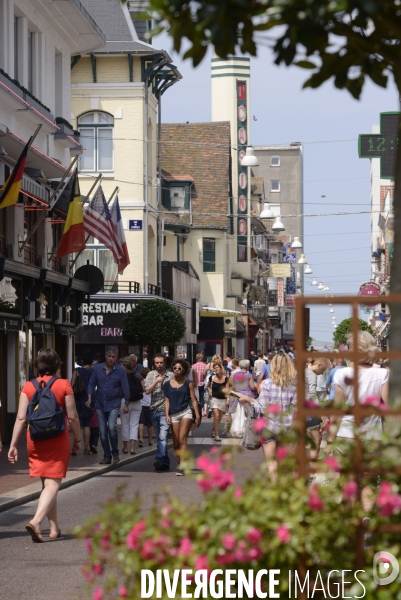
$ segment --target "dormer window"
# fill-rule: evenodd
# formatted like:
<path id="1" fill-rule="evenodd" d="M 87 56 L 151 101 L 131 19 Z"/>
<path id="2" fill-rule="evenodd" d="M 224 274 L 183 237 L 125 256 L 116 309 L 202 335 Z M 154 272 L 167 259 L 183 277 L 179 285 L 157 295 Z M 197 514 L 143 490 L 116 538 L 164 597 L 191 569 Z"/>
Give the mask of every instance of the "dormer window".
<path id="1" fill-rule="evenodd" d="M 193 182 L 192 178 L 185 179 L 180 177 L 173 177 L 169 178 L 163 179 L 162 188 L 163 207 L 173 212 L 190 212 L 191 192 L 191 187 Z"/>

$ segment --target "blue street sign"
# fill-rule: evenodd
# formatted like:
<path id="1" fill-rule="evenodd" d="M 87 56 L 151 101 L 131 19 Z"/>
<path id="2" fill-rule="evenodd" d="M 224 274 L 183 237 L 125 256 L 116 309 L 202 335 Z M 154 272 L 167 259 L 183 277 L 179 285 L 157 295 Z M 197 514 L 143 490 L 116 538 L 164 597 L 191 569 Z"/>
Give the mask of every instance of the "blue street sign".
<path id="1" fill-rule="evenodd" d="M 142 227 L 143 221 L 141 220 L 129 220 L 129 230 L 133 230 L 140 231 L 144 228 Z"/>

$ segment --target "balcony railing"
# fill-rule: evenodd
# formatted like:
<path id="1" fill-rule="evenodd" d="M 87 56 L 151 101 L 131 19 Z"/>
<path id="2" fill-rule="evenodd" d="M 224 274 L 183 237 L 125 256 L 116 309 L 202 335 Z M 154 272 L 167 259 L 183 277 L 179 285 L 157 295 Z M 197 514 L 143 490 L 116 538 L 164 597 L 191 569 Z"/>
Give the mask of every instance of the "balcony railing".
<path id="1" fill-rule="evenodd" d="M 162 294 L 160 294 L 160 287 L 156 286 L 152 284 L 148 284 L 148 293 L 152 295 L 158 296 L 162 296 L 162 297 L 167 299 L 171 299 L 171 295 L 167 292 L 166 291 L 162 291 Z"/>
<path id="2" fill-rule="evenodd" d="M 118 280 L 105 280 L 103 286 L 102 291 L 108 293 L 123 293 L 138 294 L 140 291 L 140 284 L 134 281 Z"/>

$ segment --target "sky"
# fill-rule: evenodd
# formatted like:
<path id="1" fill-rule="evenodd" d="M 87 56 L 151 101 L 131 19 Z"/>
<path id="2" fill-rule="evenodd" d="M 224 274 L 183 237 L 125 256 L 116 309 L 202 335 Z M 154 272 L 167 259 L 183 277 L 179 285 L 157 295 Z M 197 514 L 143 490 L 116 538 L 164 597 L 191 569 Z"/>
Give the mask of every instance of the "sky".
<path id="1" fill-rule="evenodd" d="M 331 80 L 316 90 L 301 88 L 309 73 L 297 67 L 278 67 L 273 64 L 273 55 L 268 48 L 259 48 L 259 55 L 251 60 L 251 113 L 258 121 L 252 121 L 251 140 L 252 145 L 276 145 L 299 141 L 304 145 L 304 214 L 347 212 L 345 216 L 305 216 L 303 250 L 313 271 L 313 275 L 305 276 L 304 296 L 320 294 L 310 283 L 313 277 L 330 287 L 329 294 L 344 295 L 357 294 L 360 284 L 370 279 L 371 248 L 370 243 L 370 160 L 358 158 L 358 134 L 370 132 L 373 124 L 378 124 L 380 112 L 399 110 L 398 95 L 393 81 L 384 89 L 368 82 L 359 101 L 353 99 L 347 91 L 336 89 Z M 189 60 L 184 61 L 172 49 L 172 44 L 166 33 L 153 38 L 153 45 L 168 51 L 184 78 L 162 96 L 162 122 L 202 122 L 211 120 L 211 102 L 210 53 L 196 69 Z M 333 341 L 332 313 L 326 305 L 311 308 L 311 335 L 317 345 Z M 337 324 L 350 316 L 349 307 L 334 307 Z M 286 212 L 284 203 L 281 213 L 284 224 Z M 366 213 L 352 215 L 352 212 Z"/>

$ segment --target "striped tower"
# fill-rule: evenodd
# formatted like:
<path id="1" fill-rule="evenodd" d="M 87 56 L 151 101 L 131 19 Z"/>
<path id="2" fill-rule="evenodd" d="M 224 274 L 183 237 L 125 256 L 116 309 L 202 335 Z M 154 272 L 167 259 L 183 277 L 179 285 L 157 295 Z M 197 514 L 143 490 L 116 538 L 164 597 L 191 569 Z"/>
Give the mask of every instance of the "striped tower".
<path id="1" fill-rule="evenodd" d="M 245 57 L 232 57 L 226 60 L 215 57 L 212 61 L 211 71 L 212 83 L 212 121 L 229 121 L 231 125 L 232 181 L 232 198 L 229 212 L 233 215 L 230 245 L 230 262 L 233 270 L 246 278 L 250 278 L 250 248 L 251 244 L 250 207 L 251 192 L 247 167 L 241 167 L 241 161 L 245 153 L 246 146 L 251 144 L 250 139 L 250 59 Z"/>

